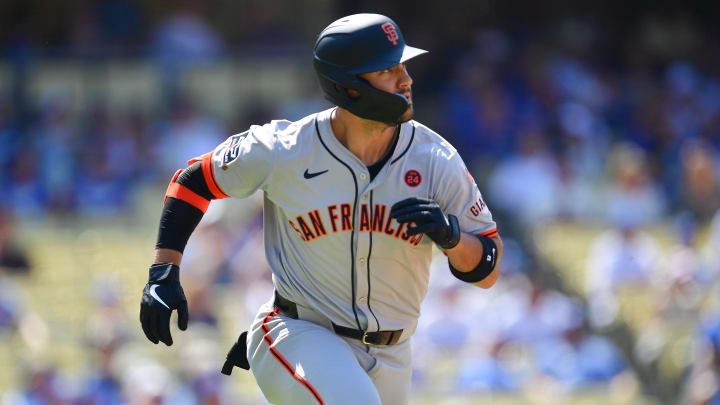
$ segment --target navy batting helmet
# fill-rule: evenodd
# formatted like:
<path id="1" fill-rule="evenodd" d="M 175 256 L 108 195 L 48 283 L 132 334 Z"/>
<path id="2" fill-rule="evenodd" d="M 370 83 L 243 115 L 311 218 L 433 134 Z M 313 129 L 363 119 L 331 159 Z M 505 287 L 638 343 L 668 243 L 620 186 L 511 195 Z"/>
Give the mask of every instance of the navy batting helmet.
<path id="1" fill-rule="evenodd" d="M 386 16 L 375 14 L 355 14 L 340 19 L 332 23 L 321 32 L 314 46 L 314 66 L 326 99 L 360 117 L 382 122 L 395 123 L 408 108 L 408 101 L 403 95 L 390 93 L 376 89 L 365 80 L 358 77 L 359 74 L 382 70 L 404 62 L 427 51 L 406 45 L 403 36 L 395 22 Z M 348 96 L 347 88 L 359 92 L 359 97 L 355 98 Z"/>

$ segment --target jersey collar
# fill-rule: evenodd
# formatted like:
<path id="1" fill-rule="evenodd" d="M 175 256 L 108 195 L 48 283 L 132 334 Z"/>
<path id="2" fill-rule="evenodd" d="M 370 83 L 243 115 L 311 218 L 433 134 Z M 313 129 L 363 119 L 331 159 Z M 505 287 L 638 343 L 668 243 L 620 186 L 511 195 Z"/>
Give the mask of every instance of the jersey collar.
<path id="1" fill-rule="evenodd" d="M 327 146 L 334 153 L 339 156 L 348 163 L 353 162 L 353 166 L 357 169 L 361 168 L 367 170 L 364 164 L 337 139 L 333 133 L 330 120 L 332 112 L 337 107 L 333 107 L 317 114 L 318 126 L 320 135 Z M 414 138 L 414 121 L 413 120 L 400 124 L 400 131 L 396 145 L 388 164 L 391 165 L 398 161 L 408 150 Z"/>

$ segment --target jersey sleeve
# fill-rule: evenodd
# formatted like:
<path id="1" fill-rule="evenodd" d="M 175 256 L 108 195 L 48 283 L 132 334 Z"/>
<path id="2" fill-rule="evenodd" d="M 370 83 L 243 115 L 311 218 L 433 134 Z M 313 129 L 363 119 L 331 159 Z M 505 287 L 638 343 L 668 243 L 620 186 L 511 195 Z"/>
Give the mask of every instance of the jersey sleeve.
<path id="1" fill-rule="evenodd" d="M 275 150 L 277 146 L 275 132 L 271 123 L 261 126 L 253 125 L 247 131 L 231 136 L 214 150 L 212 154 L 212 167 L 215 180 L 221 191 L 229 196 L 241 198 L 249 196 L 257 190 L 264 188 L 273 172 L 275 160 Z"/>
<path id="2" fill-rule="evenodd" d="M 446 214 L 455 215 L 458 219 L 461 231 L 473 234 L 480 234 L 490 237 L 498 236 L 497 226 L 487 205 L 484 201 L 475 181 L 457 152 L 453 150 L 452 152 L 438 152 L 440 158 L 436 160 L 436 170 L 437 175 L 435 183 L 436 187 L 431 198 L 437 202 Z"/>

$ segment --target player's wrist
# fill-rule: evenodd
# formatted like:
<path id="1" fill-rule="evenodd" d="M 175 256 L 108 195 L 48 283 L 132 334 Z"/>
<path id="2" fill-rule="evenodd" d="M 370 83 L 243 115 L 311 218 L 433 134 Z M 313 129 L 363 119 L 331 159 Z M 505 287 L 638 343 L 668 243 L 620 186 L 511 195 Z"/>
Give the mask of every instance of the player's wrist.
<path id="1" fill-rule="evenodd" d="M 177 250 L 168 248 L 156 248 L 154 258 L 153 264 L 170 263 L 180 266 L 182 259 L 183 253 Z"/>

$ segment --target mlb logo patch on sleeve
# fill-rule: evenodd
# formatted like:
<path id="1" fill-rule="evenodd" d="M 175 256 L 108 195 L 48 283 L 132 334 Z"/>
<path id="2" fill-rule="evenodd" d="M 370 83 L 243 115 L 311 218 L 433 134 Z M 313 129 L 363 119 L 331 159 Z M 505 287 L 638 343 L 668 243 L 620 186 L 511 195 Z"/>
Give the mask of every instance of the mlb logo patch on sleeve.
<path id="1" fill-rule="evenodd" d="M 223 157 L 223 162 L 222 166 L 223 168 L 227 166 L 238 157 L 241 143 L 248 135 L 249 131 L 242 132 L 244 133 L 231 136 L 228 140 L 228 145 L 225 149 Z"/>

